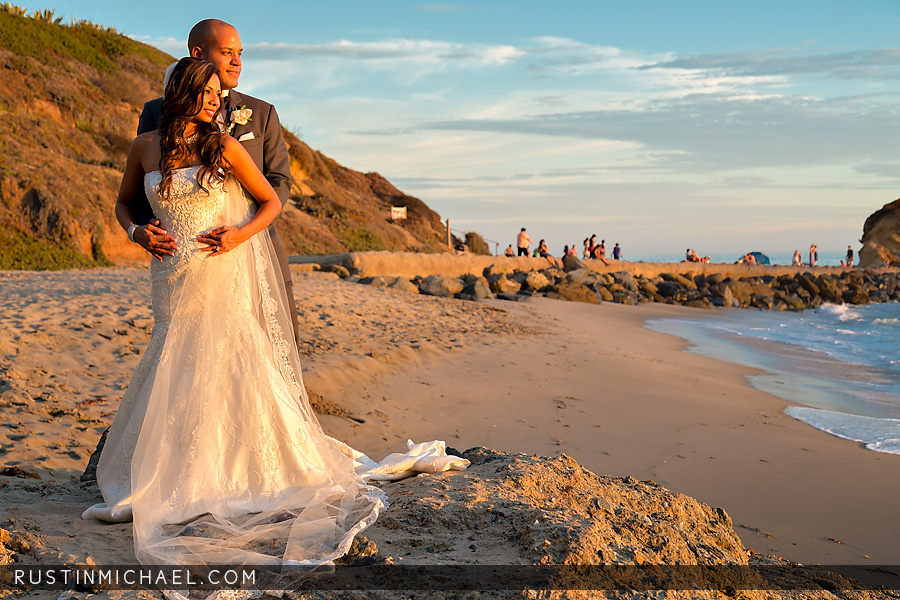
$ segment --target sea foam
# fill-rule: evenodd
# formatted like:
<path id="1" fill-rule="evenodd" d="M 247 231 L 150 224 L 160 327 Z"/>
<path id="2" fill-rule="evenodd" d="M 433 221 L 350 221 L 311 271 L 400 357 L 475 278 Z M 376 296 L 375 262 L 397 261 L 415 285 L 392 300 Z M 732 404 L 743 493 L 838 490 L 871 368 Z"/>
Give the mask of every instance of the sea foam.
<path id="1" fill-rule="evenodd" d="M 649 328 L 687 339 L 692 344 L 688 351 L 763 370 L 768 374 L 748 376 L 750 382 L 759 389 L 801 406 L 788 408 L 788 414 L 833 435 L 863 443 L 869 450 L 900 454 L 900 346 L 896 341 L 900 336 L 900 302 L 858 306 L 826 304 L 817 309 L 794 313 L 748 310 L 719 311 L 710 319 L 667 319 L 648 322 Z"/>

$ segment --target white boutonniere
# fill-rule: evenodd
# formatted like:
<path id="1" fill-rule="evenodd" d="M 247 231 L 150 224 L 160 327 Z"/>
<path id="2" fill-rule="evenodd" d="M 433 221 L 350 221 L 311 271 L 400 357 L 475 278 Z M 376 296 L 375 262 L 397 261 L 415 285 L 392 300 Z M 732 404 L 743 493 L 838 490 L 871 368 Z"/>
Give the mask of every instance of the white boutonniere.
<path id="1" fill-rule="evenodd" d="M 242 106 L 231 110 L 229 119 L 228 132 L 230 133 L 236 125 L 245 125 L 252 120 L 252 109 L 246 108 L 246 104 Z"/>

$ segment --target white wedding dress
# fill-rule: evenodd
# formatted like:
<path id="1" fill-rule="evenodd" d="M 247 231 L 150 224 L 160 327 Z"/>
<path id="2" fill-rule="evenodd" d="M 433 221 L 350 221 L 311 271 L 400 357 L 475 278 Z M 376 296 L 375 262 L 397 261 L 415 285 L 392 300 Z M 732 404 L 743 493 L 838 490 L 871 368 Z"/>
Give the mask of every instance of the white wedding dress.
<path id="1" fill-rule="evenodd" d="M 325 435 L 311 409 L 301 378 L 299 358 L 268 235 L 265 231 L 220 257 L 201 252 L 195 236 L 227 223 L 244 224 L 256 209 L 231 179 L 227 185 L 208 185 L 208 194 L 197 182 L 199 166 L 175 170 L 169 199 L 159 197 L 160 172 L 147 173 L 144 185 L 155 214 L 179 245 L 175 256 L 151 263 L 154 324 L 150 343 L 125 393 L 100 458 L 97 475 L 105 503 L 89 508 L 82 516 L 110 521 L 133 520 L 136 558 L 144 565 L 248 564 L 253 565 L 320 565 L 345 554 L 356 533 L 371 524 L 386 505 L 386 496 L 360 476 L 351 449 Z"/>

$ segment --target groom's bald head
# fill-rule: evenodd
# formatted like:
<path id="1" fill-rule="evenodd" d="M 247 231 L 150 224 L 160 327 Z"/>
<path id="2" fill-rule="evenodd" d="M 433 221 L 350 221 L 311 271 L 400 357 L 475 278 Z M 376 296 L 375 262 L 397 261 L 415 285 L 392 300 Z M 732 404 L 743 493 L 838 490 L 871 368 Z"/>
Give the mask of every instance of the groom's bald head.
<path id="1" fill-rule="evenodd" d="M 196 48 L 206 50 L 216 43 L 218 37 L 220 37 L 223 30 L 237 30 L 233 26 L 228 23 L 218 19 L 206 19 L 197 23 L 191 30 L 188 37 L 188 46 L 189 54 L 193 55 Z"/>
<path id="2" fill-rule="evenodd" d="M 189 33 L 188 41 L 189 55 L 198 58 L 214 62 L 219 69 L 220 81 L 223 89 L 229 89 L 237 86 L 241 68 L 241 59 L 242 47 L 240 37 L 235 27 L 218 19 L 206 19 L 196 24 Z"/>

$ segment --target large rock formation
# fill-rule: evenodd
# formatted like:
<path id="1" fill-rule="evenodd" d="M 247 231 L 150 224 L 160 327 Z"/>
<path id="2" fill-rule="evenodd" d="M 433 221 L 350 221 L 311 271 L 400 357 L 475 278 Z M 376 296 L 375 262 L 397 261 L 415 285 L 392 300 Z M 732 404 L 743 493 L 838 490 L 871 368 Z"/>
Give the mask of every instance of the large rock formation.
<path id="1" fill-rule="evenodd" d="M 879 267 L 889 265 L 896 265 L 900 260 L 900 198 L 884 206 L 867 218 L 864 224 L 861 241 L 863 245 L 859 253 L 859 266 L 865 268 Z"/>
<path id="2" fill-rule="evenodd" d="M 334 578 L 318 581 L 326 591 L 291 592 L 285 597 L 304 600 L 328 598 L 399 600 L 411 598 L 743 598 L 747 599 L 802 598 L 809 600 L 897 598 L 896 591 L 871 591 L 880 581 L 867 579 L 862 587 L 834 572 L 754 553 L 743 546 L 727 513 L 655 483 L 593 474 L 566 455 L 554 458 L 505 453 L 485 448 L 474 448 L 460 454 L 472 462 L 468 470 L 439 473 L 383 484 L 391 505 L 368 530 L 356 538 L 349 554 L 340 559 Z M 95 497 L 94 484 L 71 482 L 39 486 L 15 483 L 8 492 L 26 507 L 0 531 L 0 564 L 107 564 L 115 558 L 102 543 L 112 534 L 128 541 L 129 525 L 117 526 L 113 533 L 80 531 L 78 537 L 60 534 L 53 528 L 69 524 L 70 516 Z M 49 500 L 57 510 L 37 527 L 35 503 Z M 99 592 L 103 589 L 82 585 L 81 592 Z M 22 594 L 22 586 L 9 586 L 9 593 Z M 883 583 L 893 584 L 889 573 Z"/>

